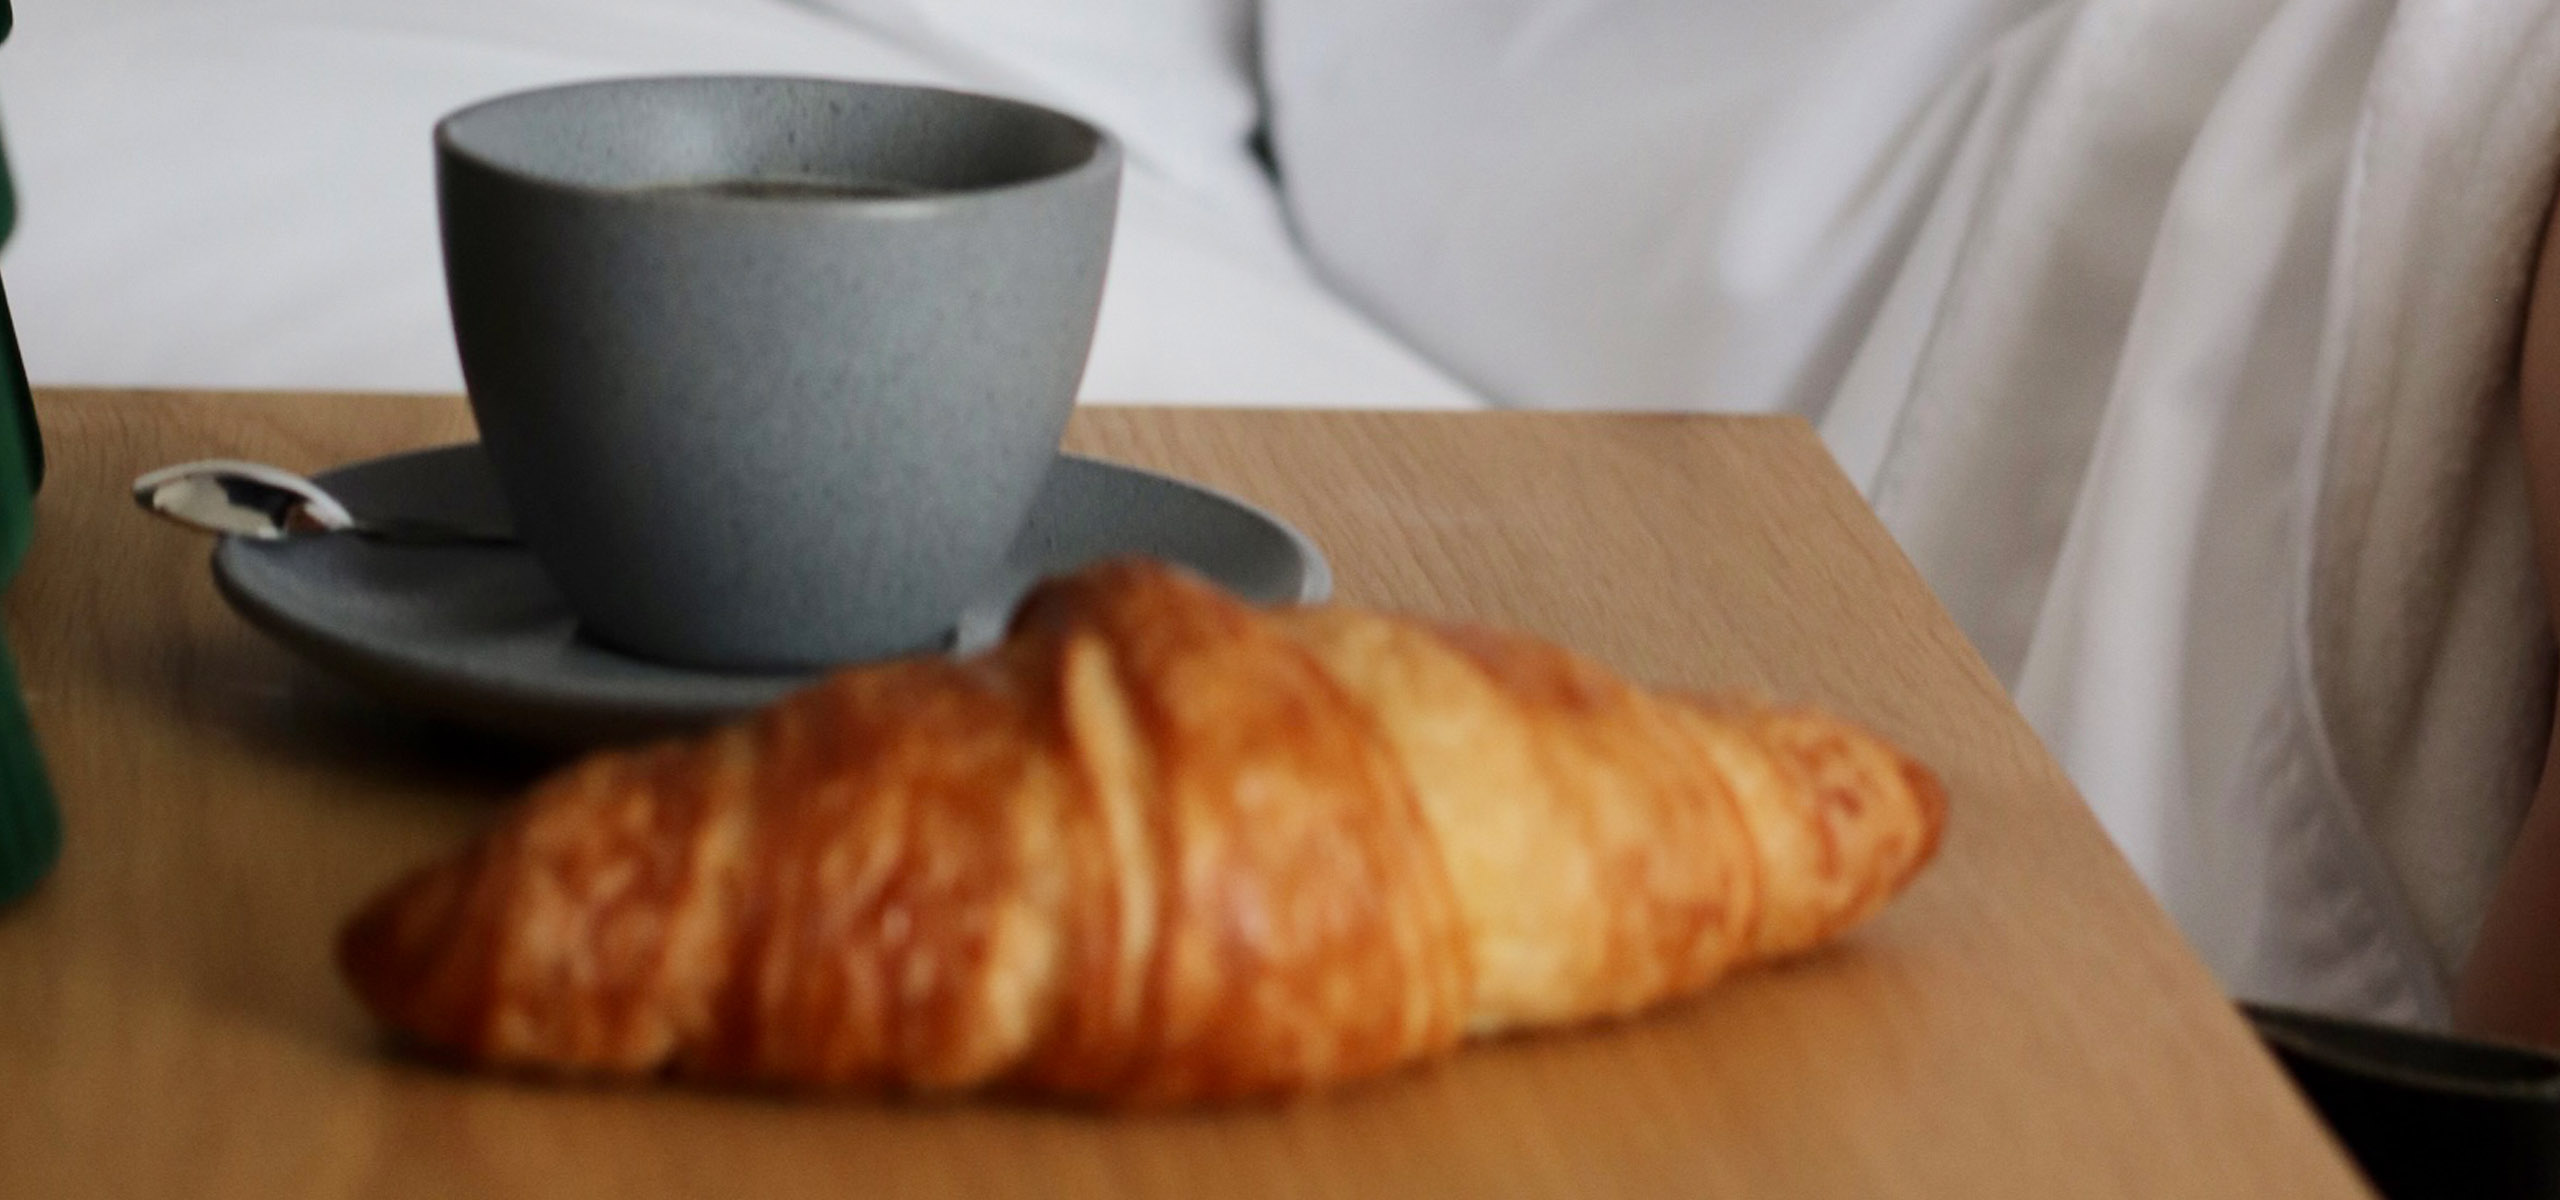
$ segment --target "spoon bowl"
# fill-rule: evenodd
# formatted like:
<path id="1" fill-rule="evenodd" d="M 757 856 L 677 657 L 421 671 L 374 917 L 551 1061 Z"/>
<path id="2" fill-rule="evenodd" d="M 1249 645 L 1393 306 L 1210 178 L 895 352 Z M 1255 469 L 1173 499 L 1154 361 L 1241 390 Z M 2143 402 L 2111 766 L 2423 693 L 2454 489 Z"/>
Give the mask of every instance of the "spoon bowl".
<path id="1" fill-rule="evenodd" d="M 137 505 L 156 516 L 199 531 L 263 541 L 280 541 L 327 534 L 346 534 L 395 544 L 510 546 L 521 544 L 511 531 L 468 528 L 436 521 L 384 516 L 359 517 L 313 480 L 271 465 L 237 460 L 209 459 L 173 465 L 144 474 L 135 480 L 131 490 Z"/>

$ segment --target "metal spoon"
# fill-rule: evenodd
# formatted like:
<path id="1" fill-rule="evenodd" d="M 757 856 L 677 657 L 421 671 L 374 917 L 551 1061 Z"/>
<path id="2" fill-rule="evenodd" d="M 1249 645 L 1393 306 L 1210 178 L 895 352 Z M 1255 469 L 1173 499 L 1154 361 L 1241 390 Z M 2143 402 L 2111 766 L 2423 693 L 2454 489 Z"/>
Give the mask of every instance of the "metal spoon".
<path id="1" fill-rule="evenodd" d="M 134 480 L 133 497 L 148 512 L 193 529 L 266 541 L 341 533 L 393 544 L 511 546 L 521 544 L 513 533 L 469 528 L 427 518 L 360 518 L 311 480 L 276 467 L 250 462 L 218 459 L 183 463 L 150 472 Z"/>

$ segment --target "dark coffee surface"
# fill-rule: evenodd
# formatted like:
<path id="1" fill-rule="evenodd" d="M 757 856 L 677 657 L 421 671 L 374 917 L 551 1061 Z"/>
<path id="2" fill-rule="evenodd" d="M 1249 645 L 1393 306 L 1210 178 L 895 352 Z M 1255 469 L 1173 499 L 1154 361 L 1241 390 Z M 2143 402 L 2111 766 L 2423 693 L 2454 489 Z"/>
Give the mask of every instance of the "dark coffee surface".
<path id="1" fill-rule="evenodd" d="M 933 195 L 942 190 L 924 185 L 887 181 L 813 177 L 752 177 L 744 178 L 685 181 L 639 189 L 650 194 L 684 194 L 751 199 L 794 200 L 891 199 Z"/>

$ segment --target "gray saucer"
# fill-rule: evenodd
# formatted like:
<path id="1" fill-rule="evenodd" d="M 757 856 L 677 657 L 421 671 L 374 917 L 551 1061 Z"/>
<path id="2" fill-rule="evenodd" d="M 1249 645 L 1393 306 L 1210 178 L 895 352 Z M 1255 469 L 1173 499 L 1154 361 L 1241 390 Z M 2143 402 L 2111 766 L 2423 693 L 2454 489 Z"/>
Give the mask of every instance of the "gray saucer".
<path id="1" fill-rule="evenodd" d="M 709 723 L 768 703 L 814 677 L 710 672 L 637 659 L 580 637 L 577 621 L 527 550 L 508 547 L 400 547 L 342 535 L 276 543 L 224 538 L 212 559 L 221 594 L 252 624 L 317 663 L 398 703 L 486 730 L 548 743 L 623 740 Z M 1056 462 L 998 580 L 956 618 L 955 650 L 969 653 L 997 640 L 1014 603 L 1034 580 L 1113 555 L 1146 555 L 1186 565 L 1248 600 L 1265 603 L 1314 602 L 1330 594 L 1330 572 L 1315 544 L 1286 523 L 1242 501 L 1164 475 L 1064 454 Z M 358 513 L 434 518 L 474 527 L 506 527 L 505 506 L 479 446 L 467 443 L 352 464 L 316 478 Z"/>

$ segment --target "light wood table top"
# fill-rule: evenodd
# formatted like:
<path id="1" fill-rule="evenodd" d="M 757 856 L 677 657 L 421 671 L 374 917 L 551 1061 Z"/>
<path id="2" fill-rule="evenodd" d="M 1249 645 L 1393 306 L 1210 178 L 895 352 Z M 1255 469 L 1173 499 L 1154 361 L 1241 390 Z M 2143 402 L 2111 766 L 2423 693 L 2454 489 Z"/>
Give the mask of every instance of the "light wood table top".
<path id="1" fill-rule="evenodd" d="M 2363 1194 L 2353 1172 L 2154 905 L 1987 672 L 1803 424 L 1778 418 L 1089 410 L 1077 418 L 1074 448 L 1195 477 L 1270 506 L 1326 546 L 1347 600 L 1522 626 L 1661 684 L 1746 687 L 1826 705 L 1880 729 L 1938 768 L 1954 799 L 1943 856 L 1887 914 L 1811 960 L 1735 978 L 1700 1000 L 1622 1026 L 1473 1047 L 1440 1065 L 1289 1106 L 1136 1117 L 1015 1105 L 800 1102 L 676 1089 L 563 1088 L 468 1077 L 392 1055 L 329 965 L 334 928 L 366 894 L 487 822 L 544 762 L 411 719 L 305 668 L 226 611 L 206 572 L 207 543 L 134 512 L 125 487 L 142 470 L 191 457 L 238 456 L 304 469 L 472 436 L 466 410 L 453 399 L 52 392 L 39 397 L 52 462 L 32 557 L 7 599 L 8 628 L 65 812 L 68 845 L 58 874 L 27 903 L 0 913 L 0 1196 L 969 1196 L 2296 1197 Z"/>

